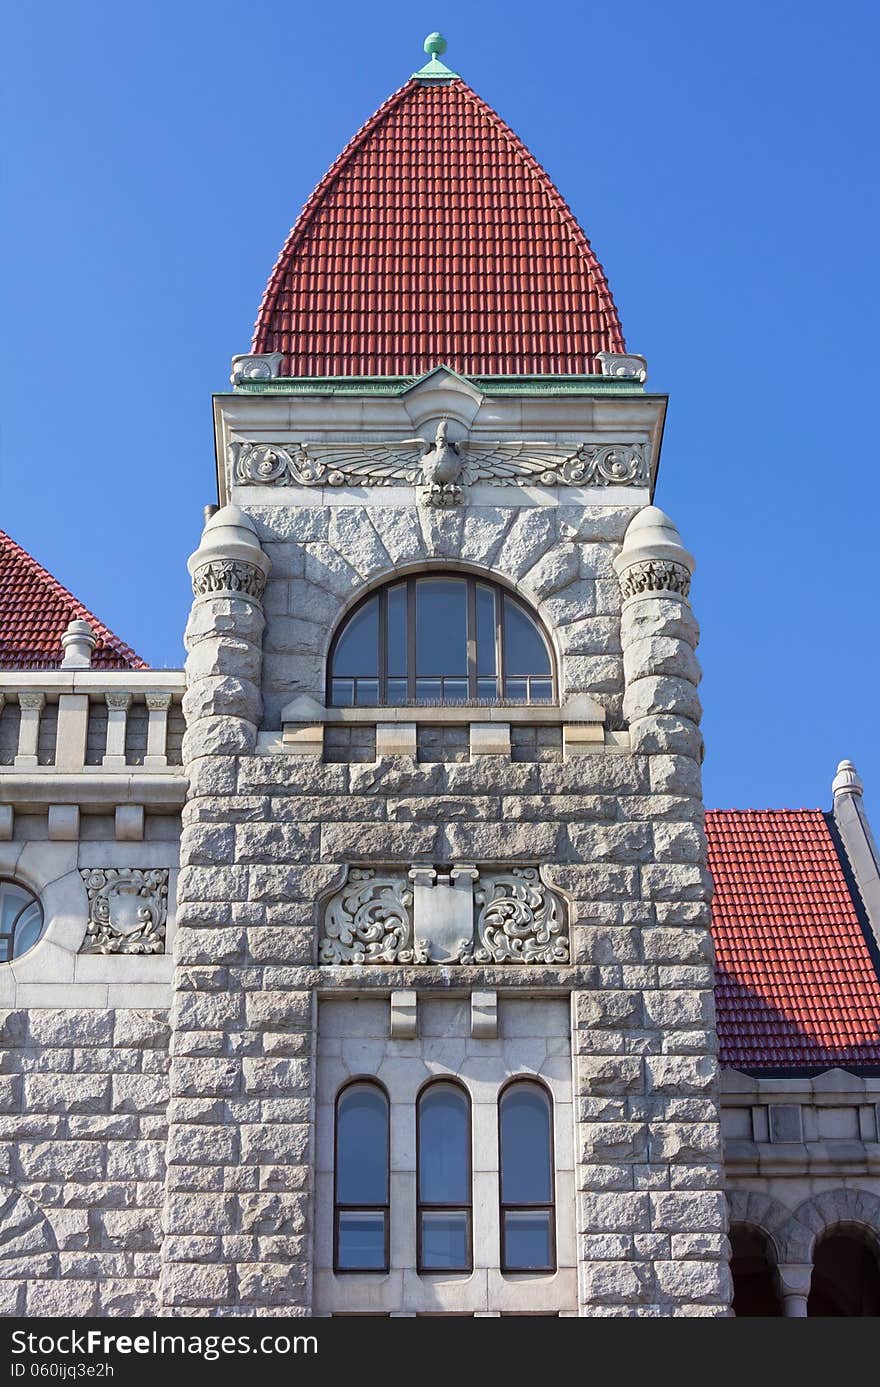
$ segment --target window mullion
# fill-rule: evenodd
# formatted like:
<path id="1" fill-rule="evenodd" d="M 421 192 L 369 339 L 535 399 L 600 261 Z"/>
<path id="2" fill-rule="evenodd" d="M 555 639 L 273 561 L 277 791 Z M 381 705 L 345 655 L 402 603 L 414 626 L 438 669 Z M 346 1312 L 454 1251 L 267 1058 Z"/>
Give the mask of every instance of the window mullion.
<path id="1" fill-rule="evenodd" d="M 378 683 L 378 703 L 383 706 L 388 703 L 387 666 L 388 651 L 387 612 L 387 603 L 388 595 L 387 588 L 382 588 L 379 593 L 378 620 L 377 624 L 378 638 L 378 657 L 377 661 Z"/>
<path id="2" fill-rule="evenodd" d="M 469 577 L 466 581 L 467 587 L 467 631 L 466 635 L 467 645 L 467 660 L 468 694 L 469 701 L 474 702 L 477 697 L 477 621 L 476 598 L 476 581 Z"/>
<path id="3" fill-rule="evenodd" d="M 504 605 L 506 601 L 506 595 L 501 588 L 496 588 L 495 609 L 495 631 L 496 697 L 500 699 L 504 698 L 506 691 L 506 659 L 503 624 L 504 620 Z"/>
<path id="4" fill-rule="evenodd" d="M 410 703 L 415 702 L 416 696 L 416 582 L 415 578 L 409 578 L 406 583 L 407 593 L 407 698 Z"/>

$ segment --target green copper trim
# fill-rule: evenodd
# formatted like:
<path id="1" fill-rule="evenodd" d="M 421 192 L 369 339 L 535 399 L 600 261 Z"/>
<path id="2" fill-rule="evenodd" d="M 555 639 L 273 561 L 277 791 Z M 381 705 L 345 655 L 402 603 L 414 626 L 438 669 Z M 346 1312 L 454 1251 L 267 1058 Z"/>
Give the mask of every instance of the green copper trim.
<path id="1" fill-rule="evenodd" d="M 423 45 L 424 50 L 429 56 L 429 60 L 419 71 L 412 73 L 412 78 L 421 81 L 430 81 L 445 82 L 458 78 L 459 74 L 455 73 L 439 60 L 439 55 L 446 51 L 447 43 L 443 35 L 435 31 L 427 36 Z"/>
<path id="2" fill-rule="evenodd" d="M 646 394 L 644 385 L 635 381 L 602 376 L 498 376 L 465 378 L 487 395 L 530 396 L 608 395 L 619 396 L 637 396 Z M 405 377 L 350 377 L 280 378 L 242 381 L 235 388 L 234 394 L 275 395 L 335 395 L 396 396 L 404 394 L 423 376 Z"/>

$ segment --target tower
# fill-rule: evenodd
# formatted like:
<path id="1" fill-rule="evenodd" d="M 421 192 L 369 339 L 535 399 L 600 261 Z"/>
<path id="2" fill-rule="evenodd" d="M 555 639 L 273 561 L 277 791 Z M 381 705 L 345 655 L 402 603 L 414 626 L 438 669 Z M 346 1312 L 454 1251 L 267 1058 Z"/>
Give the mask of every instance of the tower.
<path id="1" fill-rule="evenodd" d="M 189 563 L 195 597 L 187 630 L 186 776 L 177 909 L 161 1313 L 726 1315 L 729 1303 L 700 760 L 697 629 L 688 594 L 694 563 L 670 519 L 652 505 L 666 400 L 646 390 L 644 358 L 628 354 L 604 271 L 559 193 L 513 132 L 442 60 L 443 40 L 429 36 L 429 61 L 362 127 L 312 194 L 279 256 L 259 309 L 252 353 L 233 359 L 232 390 L 215 399 L 219 502 Z"/>

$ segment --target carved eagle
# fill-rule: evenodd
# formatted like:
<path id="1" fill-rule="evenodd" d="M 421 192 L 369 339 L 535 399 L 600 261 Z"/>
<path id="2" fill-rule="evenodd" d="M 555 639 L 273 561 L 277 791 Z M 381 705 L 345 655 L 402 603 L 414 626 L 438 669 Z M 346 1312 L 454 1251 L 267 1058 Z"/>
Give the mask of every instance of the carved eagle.
<path id="1" fill-rule="evenodd" d="M 484 483 L 515 485 L 541 484 L 628 485 L 648 480 L 647 444 L 542 443 L 533 441 L 453 442 L 448 438 L 448 420 L 439 422 L 433 441 L 415 438 L 385 442 L 258 444 L 235 442 L 230 445 L 233 479 L 237 484 L 363 486 L 423 485 L 429 488 Z"/>

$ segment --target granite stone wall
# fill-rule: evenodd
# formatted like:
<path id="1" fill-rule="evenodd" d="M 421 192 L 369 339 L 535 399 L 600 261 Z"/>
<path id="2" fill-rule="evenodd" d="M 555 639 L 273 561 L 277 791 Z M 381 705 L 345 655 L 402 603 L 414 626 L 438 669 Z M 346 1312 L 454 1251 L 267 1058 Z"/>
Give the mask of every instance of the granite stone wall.
<path id="1" fill-rule="evenodd" d="M 165 1172 L 169 1024 L 162 1011 L 35 1008 L 1 1013 L 0 1028 L 0 1314 L 32 1316 L 157 1315 Z"/>

